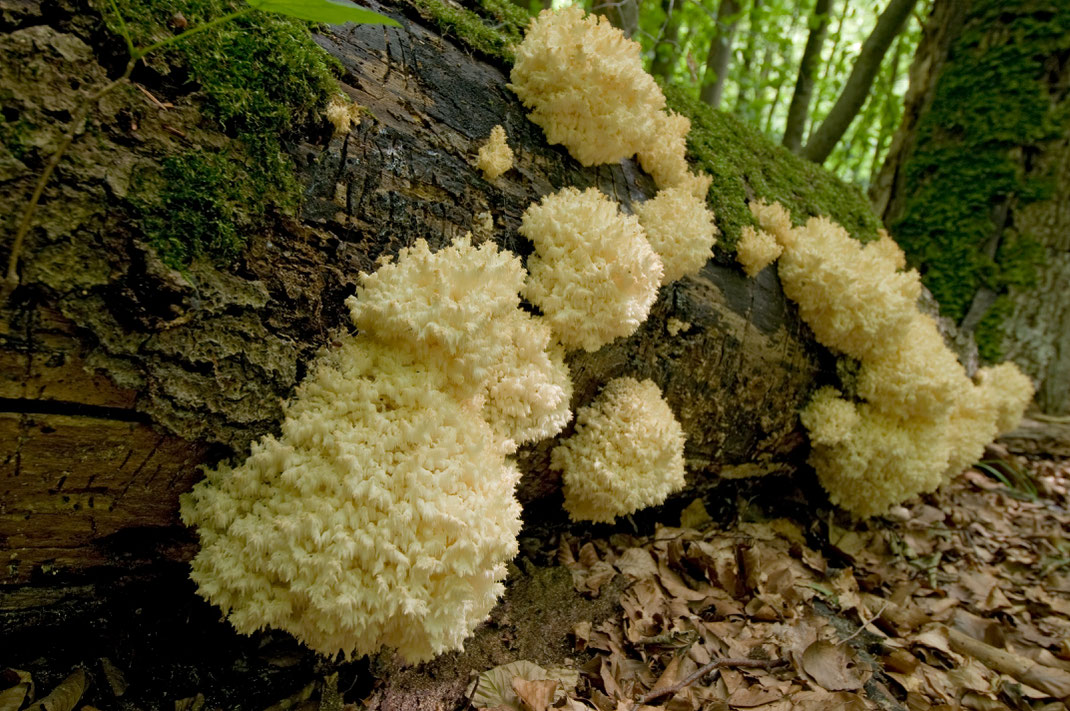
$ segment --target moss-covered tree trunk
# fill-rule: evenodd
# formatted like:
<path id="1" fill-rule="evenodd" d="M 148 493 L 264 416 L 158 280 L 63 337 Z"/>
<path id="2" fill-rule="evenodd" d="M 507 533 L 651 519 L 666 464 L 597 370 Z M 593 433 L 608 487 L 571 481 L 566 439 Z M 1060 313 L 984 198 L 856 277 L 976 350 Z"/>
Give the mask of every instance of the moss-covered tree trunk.
<path id="1" fill-rule="evenodd" d="M 421 237 L 437 248 L 468 232 L 525 256 L 530 246 L 516 233 L 523 210 L 538 197 L 562 187 L 595 185 L 625 206 L 653 195 L 653 182 L 632 162 L 584 170 L 560 148 L 549 146 L 507 87 L 509 42 L 520 36 L 515 6 L 489 5 L 490 19 L 427 0 L 412 5 L 376 7 L 403 20 L 403 30 L 374 26 L 329 28 L 312 38 L 302 26 L 258 18 L 138 69 L 131 83 L 100 101 L 48 187 L 20 260 L 21 284 L 0 311 L 0 625 L 27 644 L 49 644 L 40 625 L 90 619 L 125 581 L 164 580 L 169 614 L 199 605 L 185 576 L 196 538 L 177 522 L 178 498 L 200 478 L 199 466 L 243 456 L 252 440 L 279 428 L 281 407 L 316 352 L 347 326 L 343 301 L 355 288 L 358 273 Z M 805 443 L 795 414 L 827 362 L 783 295 L 772 269 L 748 280 L 729 256 L 741 226 L 749 222 L 747 198 L 781 200 L 799 214 L 830 214 L 861 236 L 873 235 L 876 223 L 861 195 L 735 122 L 672 94 L 673 107 L 693 116 L 692 152 L 716 181 L 709 199 L 717 214 L 722 246 L 700 274 L 663 289 L 648 321 L 633 335 L 595 352 L 570 355 L 577 407 L 589 401 L 606 380 L 623 374 L 656 380 L 685 427 L 690 481 L 699 488 L 719 478 L 790 471 Z M 122 69 L 124 49 L 96 7 L 74 0 L 0 4 L 0 96 L 3 100 L 0 194 L 6 235 L 85 93 Z M 528 531 L 559 530 L 566 525 L 546 441 L 519 452 Z M 517 157 L 515 168 L 491 184 L 471 165 L 478 149 L 497 123 L 504 126 Z M 143 0 L 122 5 L 149 39 L 175 30 L 175 4 Z M 337 136 L 321 113 L 331 90 L 365 107 L 360 125 Z M 178 7 L 188 23 L 224 6 L 224 0 L 189 0 Z M 338 87 L 325 86 L 321 68 L 333 63 Z"/>
<path id="2" fill-rule="evenodd" d="M 1070 231 L 1068 147 L 1070 125 L 1070 5 L 1040 0 L 948 2 L 935 2 L 913 68 L 903 121 L 870 196 L 947 315 L 975 334 L 983 357 L 992 360 L 1011 357 L 1038 383 L 1037 404 L 1050 415 L 1070 414 L 1070 303 L 1064 288 L 1070 281 Z"/>

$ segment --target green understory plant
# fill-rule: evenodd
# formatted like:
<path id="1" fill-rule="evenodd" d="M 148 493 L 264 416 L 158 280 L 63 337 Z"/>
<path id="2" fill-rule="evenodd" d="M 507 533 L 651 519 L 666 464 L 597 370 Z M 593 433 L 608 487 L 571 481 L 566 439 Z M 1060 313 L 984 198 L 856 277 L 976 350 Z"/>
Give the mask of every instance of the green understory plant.
<path id="1" fill-rule="evenodd" d="M 44 190 L 67 150 L 81 131 L 91 109 L 100 99 L 128 81 L 137 65 L 148 56 L 157 54 L 206 31 L 234 21 L 258 11 L 280 15 L 303 21 L 337 24 L 348 22 L 399 26 L 398 22 L 386 16 L 358 6 L 347 0 L 247 0 L 243 7 L 142 47 L 137 47 L 116 0 L 107 0 L 114 15 L 116 27 L 125 42 L 129 59 L 121 75 L 87 95 L 75 111 L 70 126 L 36 182 L 33 192 L 21 214 L 11 248 L 5 277 L 0 287 L 0 304 L 4 303 L 19 283 L 18 263 L 24 239 L 32 226 L 35 212 Z"/>

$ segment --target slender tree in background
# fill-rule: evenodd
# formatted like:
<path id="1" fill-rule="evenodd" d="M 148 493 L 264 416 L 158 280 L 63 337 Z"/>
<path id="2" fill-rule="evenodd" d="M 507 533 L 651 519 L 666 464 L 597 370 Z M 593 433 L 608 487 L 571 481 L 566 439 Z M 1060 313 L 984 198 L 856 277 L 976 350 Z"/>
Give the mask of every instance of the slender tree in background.
<path id="1" fill-rule="evenodd" d="M 975 333 L 983 359 L 1012 358 L 1037 382 L 1037 406 L 1052 416 L 1070 415 L 1070 300 L 1065 292 L 1070 279 L 1070 12 L 1066 0 L 936 0 L 915 58 L 901 126 L 894 137 L 887 159 L 870 192 L 873 203 L 939 302 L 943 313 Z"/>
<path id="2" fill-rule="evenodd" d="M 594 0 L 592 7 L 592 12 L 607 18 L 613 26 L 619 28 L 628 37 L 632 37 L 637 31 L 639 24 L 639 15 L 638 0 Z"/>
<path id="3" fill-rule="evenodd" d="M 814 86 L 814 80 L 826 36 L 829 23 L 831 0 L 817 0 L 810 23 L 810 31 L 801 61 L 797 79 L 789 108 L 782 144 L 796 154 L 801 150 L 802 139 Z"/>
<path id="4" fill-rule="evenodd" d="M 722 98 L 728 68 L 732 54 L 732 44 L 735 30 L 740 14 L 739 0 L 721 0 L 718 6 L 714 31 L 710 44 L 703 80 L 703 85 L 700 91 L 700 99 L 714 108 L 718 108 Z"/>
<path id="5" fill-rule="evenodd" d="M 905 36 L 901 33 L 896 41 L 885 85 L 882 93 L 883 97 L 880 113 L 880 123 L 874 149 L 870 171 L 869 185 L 875 182 L 881 166 L 881 160 L 885 154 L 888 141 L 894 129 L 898 124 L 901 107 L 900 101 L 895 92 L 895 87 L 899 77 L 899 66 L 902 60 L 903 48 L 906 43 Z"/>
<path id="6" fill-rule="evenodd" d="M 761 35 L 761 26 L 763 18 L 763 0 L 753 0 L 748 16 L 747 38 L 742 53 L 742 59 L 740 70 L 739 88 L 736 97 L 733 112 L 745 120 L 753 120 L 754 116 L 753 105 L 753 96 L 756 86 L 760 86 L 753 75 L 754 57 L 758 50 L 758 41 Z M 766 63 L 771 56 L 767 47 L 766 54 Z M 763 62 L 763 76 L 764 78 L 765 63 Z"/>
<path id="7" fill-rule="evenodd" d="M 864 43 L 845 85 L 836 102 L 801 153 L 806 158 L 820 164 L 828 157 L 866 101 L 885 54 L 905 24 L 917 0 L 891 0 L 878 19 L 874 29 Z"/>
<path id="8" fill-rule="evenodd" d="M 683 0 L 663 0 L 662 7 L 665 14 L 665 19 L 656 40 L 653 59 L 651 65 L 651 74 L 665 81 L 670 80 L 679 55 L 679 31 L 682 14 L 680 6 Z"/>
<path id="9" fill-rule="evenodd" d="M 834 78 L 841 73 L 847 53 L 840 44 L 844 34 L 844 25 L 848 16 L 854 14 L 850 1 L 846 0 L 838 5 L 842 10 L 838 13 L 837 24 L 831 36 L 831 44 L 828 61 L 823 63 L 822 73 L 817 85 L 817 94 L 808 118 L 809 127 L 807 141 L 813 136 L 819 122 L 814 119 L 814 115 L 824 106 L 829 93 L 835 93 L 836 89 Z"/>
<path id="10" fill-rule="evenodd" d="M 765 121 L 764 132 L 767 136 L 773 134 L 773 121 L 776 115 L 780 96 L 785 82 L 788 76 L 783 62 L 777 68 L 775 84 L 773 84 L 774 91 L 772 99 L 768 105 L 768 113 Z M 806 0 L 798 0 L 792 5 L 793 9 L 788 32 L 782 35 L 782 39 L 777 49 L 781 50 L 781 56 L 790 56 L 791 38 L 796 36 L 800 19 L 804 15 Z M 766 66 L 773 64 L 767 57 Z M 763 79 L 762 87 L 767 85 Z"/>

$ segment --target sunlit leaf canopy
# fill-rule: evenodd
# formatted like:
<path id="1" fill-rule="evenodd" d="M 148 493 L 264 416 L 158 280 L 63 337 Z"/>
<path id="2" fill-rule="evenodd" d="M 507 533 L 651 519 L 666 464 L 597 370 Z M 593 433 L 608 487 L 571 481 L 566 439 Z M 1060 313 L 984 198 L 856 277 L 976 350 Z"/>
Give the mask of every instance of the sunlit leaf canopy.
<path id="1" fill-rule="evenodd" d="M 739 11 L 726 18 L 726 24 L 733 25 L 731 55 L 720 109 L 735 114 L 779 143 L 784 131 L 786 119 L 816 0 L 738 0 Z M 844 179 L 866 188 L 883 161 L 895 129 L 899 124 L 910 64 L 920 39 L 922 20 L 928 13 L 932 0 L 921 0 L 885 57 L 867 100 L 824 165 Z M 633 38 L 641 43 L 646 69 L 698 96 L 704 82 L 707 56 L 717 23 L 719 0 L 639 0 L 639 28 Z M 804 145 L 835 103 L 864 42 L 889 0 L 832 0 L 828 30 L 816 74 L 813 96 L 803 138 Z M 553 0 L 553 8 L 578 4 L 591 11 L 592 1 Z M 532 0 L 534 12 L 542 8 L 539 0 Z"/>
<path id="2" fill-rule="evenodd" d="M 348 0 L 248 0 L 249 5 L 258 10 L 280 14 L 307 21 L 340 24 L 348 22 L 401 26 L 398 22 L 386 16 L 361 7 Z"/>

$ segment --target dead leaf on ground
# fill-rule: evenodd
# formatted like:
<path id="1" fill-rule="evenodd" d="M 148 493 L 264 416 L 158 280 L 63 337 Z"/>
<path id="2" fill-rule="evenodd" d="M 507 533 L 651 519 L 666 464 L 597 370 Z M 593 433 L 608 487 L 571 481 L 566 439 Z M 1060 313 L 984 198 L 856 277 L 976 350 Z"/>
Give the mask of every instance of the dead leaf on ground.
<path id="1" fill-rule="evenodd" d="M 18 711 L 26 699 L 33 697 L 33 683 L 31 674 L 25 671 L 8 668 L 0 672 L 0 682 L 5 688 L 0 693 L 0 711 Z"/>
<path id="2" fill-rule="evenodd" d="M 45 697 L 28 707 L 25 711 L 71 711 L 75 707 L 85 691 L 86 676 L 83 669 L 78 668 Z"/>
<path id="3" fill-rule="evenodd" d="M 829 691 L 838 691 L 861 689 L 871 673 L 862 668 L 849 652 L 847 647 L 826 641 L 817 641 L 807 647 L 801 656 L 800 662 L 804 672 L 823 688 Z"/>
<path id="4" fill-rule="evenodd" d="M 557 680 L 546 679 L 530 681 L 520 677 L 514 677 L 511 683 L 513 690 L 519 698 L 523 711 L 546 711 L 552 702 L 559 684 Z"/>
<path id="5" fill-rule="evenodd" d="M 502 707 L 515 711 L 533 711 L 531 707 L 525 707 L 514 685 L 514 680 L 530 681 L 551 681 L 556 690 L 559 686 L 562 694 L 575 688 L 579 681 L 579 672 L 564 668 L 545 669 L 527 660 L 519 660 L 487 670 L 478 676 L 469 687 L 466 694 L 475 708 L 490 709 Z M 527 692 L 530 687 L 524 686 Z"/>

